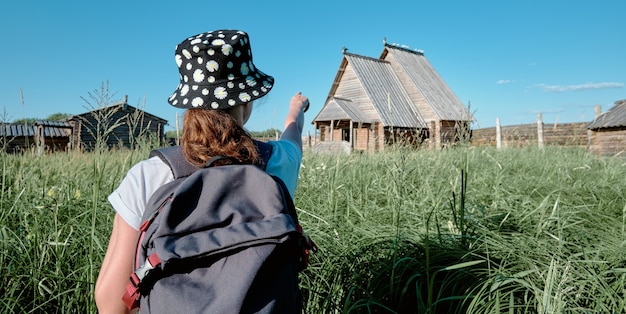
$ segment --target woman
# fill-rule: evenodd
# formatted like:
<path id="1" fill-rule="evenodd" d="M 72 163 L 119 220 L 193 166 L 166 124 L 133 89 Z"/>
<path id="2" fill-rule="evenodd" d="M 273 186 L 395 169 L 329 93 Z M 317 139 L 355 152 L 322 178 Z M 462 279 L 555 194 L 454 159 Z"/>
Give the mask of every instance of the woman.
<path id="1" fill-rule="evenodd" d="M 175 107 L 187 109 L 183 124 L 182 148 L 186 161 L 201 167 L 214 155 L 234 156 L 240 163 L 258 163 L 260 157 L 254 143 L 243 127 L 251 114 L 254 100 L 266 95 L 273 86 L 274 78 L 256 69 L 253 63 L 248 35 L 244 32 L 235 30 L 220 30 L 200 34 L 186 39 L 177 46 L 175 59 L 180 71 L 181 83 L 168 101 Z M 95 297 L 99 313 L 126 313 L 127 309 L 121 299 L 132 270 L 132 262 L 138 230 L 147 200 L 157 188 L 174 179 L 170 169 L 158 156 L 138 163 L 131 168 L 120 185 L 108 198 L 116 212 L 109 243 L 96 284 Z M 292 197 L 295 191 L 302 154 L 301 136 L 305 112 L 308 107 L 309 99 L 298 92 L 291 99 L 283 133 L 279 141 L 270 141 L 272 154 L 266 165 L 266 171 L 283 179 Z"/>

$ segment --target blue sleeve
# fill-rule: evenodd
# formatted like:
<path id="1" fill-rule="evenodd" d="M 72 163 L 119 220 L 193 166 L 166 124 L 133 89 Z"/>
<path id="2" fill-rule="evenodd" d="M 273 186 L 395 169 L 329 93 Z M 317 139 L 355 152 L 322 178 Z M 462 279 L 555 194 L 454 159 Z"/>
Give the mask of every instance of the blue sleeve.
<path id="1" fill-rule="evenodd" d="M 292 198 L 294 197 L 302 158 L 302 153 L 295 144 L 289 141 L 280 140 L 278 141 L 269 141 L 268 143 L 272 145 L 272 154 L 268 162 L 266 169 L 267 172 L 280 178 L 286 185 Z"/>

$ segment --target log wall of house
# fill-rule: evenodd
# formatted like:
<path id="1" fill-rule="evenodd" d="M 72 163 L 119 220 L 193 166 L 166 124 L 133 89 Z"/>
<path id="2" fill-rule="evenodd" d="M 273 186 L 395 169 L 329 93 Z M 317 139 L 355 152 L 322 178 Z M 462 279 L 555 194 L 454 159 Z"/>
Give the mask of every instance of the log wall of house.
<path id="1" fill-rule="evenodd" d="M 360 128 L 356 122 L 353 127 L 353 149 L 355 150 L 371 152 L 377 151 L 384 147 L 384 142 L 385 138 L 384 133 L 384 129 L 380 123 L 368 124 L 362 124 Z M 332 142 L 342 142 L 342 128 L 349 130 L 349 125 L 339 123 L 335 121 L 335 125 L 332 130 Z M 328 125 L 318 123 L 319 137 L 319 142 L 331 142 L 330 126 Z"/>
<path id="2" fill-rule="evenodd" d="M 5 139 L 0 137 L 0 147 L 5 147 L 5 152 L 10 153 L 20 153 L 26 151 L 37 150 L 38 139 L 34 136 L 18 136 L 16 137 L 7 138 L 5 144 L 4 141 Z M 42 146 L 42 150 L 46 152 L 51 152 L 64 151 L 69 148 L 70 141 L 69 137 L 45 137 L 44 142 Z"/>
<path id="3" fill-rule="evenodd" d="M 0 147 L 4 148 L 6 153 L 19 153 L 25 151 L 27 147 L 35 147 L 35 140 L 34 136 L 27 136 L 29 137 L 21 136 L 16 136 L 14 137 L 0 137 Z"/>
<path id="4" fill-rule="evenodd" d="M 589 150 L 595 154 L 602 156 L 613 156 L 617 155 L 622 156 L 626 156 L 626 126 L 621 128 L 599 129 L 590 132 L 590 144 Z"/>
<path id="5" fill-rule="evenodd" d="M 376 123 L 376 128 L 375 128 L 373 133 L 374 135 L 373 139 L 374 145 L 374 151 L 376 152 L 380 151 L 384 151 L 385 135 L 385 126 L 380 123 Z"/>
<path id="6" fill-rule="evenodd" d="M 106 137 L 105 142 L 107 147 L 131 147 L 131 141 L 138 138 L 141 135 L 151 134 L 161 139 L 164 137 L 164 124 L 159 120 L 153 120 L 146 118 L 140 119 L 134 122 L 131 120 L 132 112 L 121 110 L 117 110 L 111 115 L 109 120 L 99 127 L 106 129 L 110 128 L 118 122 L 121 123 L 111 131 Z M 92 148 L 96 145 L 97 129 L 98 118 L 97 114 L 87 113 L 77 118 L 73 121 L 74 129 L 74 146 L 79 147 Z"/>
<path id="7" fill-rule="evenodd" d="M 335 127 L 332 131 L 332 137 L 331 137 L 333 142 L 338 142 L 342 141 L 342 129 Z"/>
<path id="8" fill-rule="evenodd" d="M 442 147 L 442 133 L 441 122 L 439 121 L 430 121 L 429 126 L 429 148 L 432 149 L 438 149 Z"/>
<path id="9" fill-rule="evenodd" d="M 448 145 L 457 141 L 459 130 L 456 121 L 441 121 L 441 141 L 442 145 Z"/>
<path id="10" fill-rule="evenodd" d="M 320 124 L 319 127 L 319 138 L 320 142 L 327 141 L 329 140 L 329 136 L 328 133 L 329 127 L 325 125 Z"/>
<path id="11" fill-rule="evenodd" d="M 369 125 L 363 125 L 361 128 L 355 127 L 354 131 L 355 137 L 354 144 L 354 148 L 355 150 L 364 151 L 368 151 L 369 149 L 369 143 L 370 135 L 371 131 Z"/>
<path id="12" fill-rule="evenodd" d="M 380 127 L 381 129 L 380 123 L 374 123 L 370 125 L 369 132 L 368 142 L 367 147 L 367 151 L 370 152 L 374 152 L 378 151 L 380 147 L 378 142 L 379 136 L 378 132 L 379 132 Z"/>
<path id="13" fill-rule="evenodd" d="M 69 136 L 67 137 L 45 137 L 44 140 L 44 149 L 47 151 L 52 152 L 59 151 L 63 151 L 67 150 L 71 148 L 70 144 L 70 140 Z"/>
<path id="14" fill-rule="evenodd" d="M 69 120 L 68 122 L 72 127 L 72 129 L 70 141 L 70 145 L 72 149 L 76 149 L 80 147 L 80 134 L 82 126 L 82 125 L 81 121 L 73 119 L 74 120 Z"/>
<path id="15" fill-rule="evenodd" d="M 352 131 L 352 148 L 355 150 L 366 151 L 370 152 L 384 150 L 385 146 L 390 145 L 397 141 L 402 143 L 419 145 L 424 140 L 426 135 L 430 135 L 429 142 L 430 148 L 440 148 L 444 145 L 452 143 L 459 135 L 459 127 L 455 121 L 430 121 L 431 130 L 419 132 L 409 129 L 388 128 L 378 123 L 367 125 L 362 125 L 359 129 L 358 124 L 354 124 Z M 348 121 L 335 121 L 331 132 L 330 126 L 322 125 L 318 124 L 320 141 L 344 142 L 349 142 L 351 138 L 345 138 L 345 134 L 350 134 L 350 127 Z M 393 138 L 392 132 L 394 132 L 396 139 Z"/>
<path id="16" fill-rule="evenodd" d="M 39 154 L 46 152 L 65 151 L 68 147 L 70 140 L 71 131 L 64 122 L 50 122 L 46 124 L 42 121 L 38 121 L 31 125 L 17 124 L 0 124 L 0 146 L 8 153 L 14 153 L 33 152 Z"/>

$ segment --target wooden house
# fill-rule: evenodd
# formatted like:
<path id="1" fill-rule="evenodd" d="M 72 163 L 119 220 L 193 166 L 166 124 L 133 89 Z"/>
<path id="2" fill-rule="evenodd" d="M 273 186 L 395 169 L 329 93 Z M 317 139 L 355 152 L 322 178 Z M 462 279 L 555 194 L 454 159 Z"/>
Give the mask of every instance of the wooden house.
<path id="1" fill-rule="evenodd" d="M 70 117 L 68 121 L 72 128 L 72 137 L 71 141 L 73 148 L 92 149 L 97 145 L 99 139 L 101 144 L 107 147 L 124 147 L 133 148 L 139 139 L 149 136 L 156 138 L 162 143 L 165 139 L 165 135 L 164 128 L 168 121 L 166 120 L 129 105 L 128 105 L 126 96 L 122 102 L 109 106 L 97 109 L 81 114 Z"/>
<path id="2" fill-rule="evenodd" d="M 344 47 L 342 60 L 323 107 L 313 120 L 316 135 L 319 139 L 318 145 L 341 142 L 351 150 L 366 151 L 381 151 L 388 145 L 396 143 L 417 145 L 426 142 L 432 147 L 440 147 L 458 141 L 460 137 L 468 135 L 472 115 L 435 70 L 420 50 L 413 50 L 384 42 L 384 48 L 379 58 L 375 58 L 349 53 Z"/>
<path id="3" fill-rule="evenodd" d="M 589 141 L 589 150 L 597 155 L 606 156 L 626 156 L 626 99 L 615 102 L 615 105 L 607 111 L 598 115 L 594 120 L 587 125 L 590 134 Z"/>
<path id="4" fill-rule="evenodd" d="M 69 148 L 71 133 L 71 128 L 70 124 L 64 121 L 52 121 L 38 120 L 31 124 L 27 125 L 23 124 L 6 123 L 0 124 L 0 144 L 6 153 L 18 153 L 34 149 L 38 153 L 47 152 L 62 151 Z"/>

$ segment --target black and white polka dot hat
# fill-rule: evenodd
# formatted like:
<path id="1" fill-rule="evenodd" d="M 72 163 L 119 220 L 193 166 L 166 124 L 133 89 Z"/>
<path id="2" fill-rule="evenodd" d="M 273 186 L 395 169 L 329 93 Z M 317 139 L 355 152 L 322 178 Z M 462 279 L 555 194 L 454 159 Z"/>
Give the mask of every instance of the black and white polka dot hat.
<path id="1" fill-rule="evenodd" d="M 179 69 L 181 81 L 176 90 L 167 101 L 175 107 L 183 108 L 224 109 L 243 104 L 266 95 L 274 85 L 274 78 L 258 70 L 253 64 L 250 43 L 247 33 L 237 30 L 218 30 L 200 34 L 186 39 L 176 47 L 175 59 Z"/>

